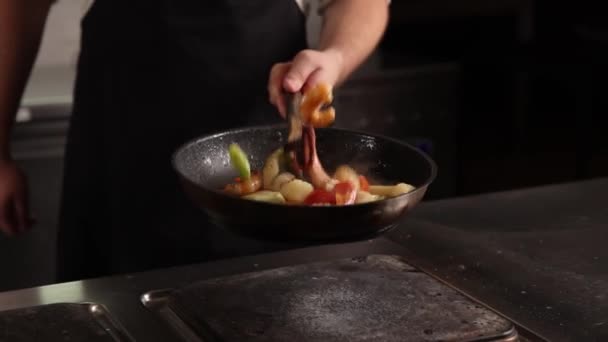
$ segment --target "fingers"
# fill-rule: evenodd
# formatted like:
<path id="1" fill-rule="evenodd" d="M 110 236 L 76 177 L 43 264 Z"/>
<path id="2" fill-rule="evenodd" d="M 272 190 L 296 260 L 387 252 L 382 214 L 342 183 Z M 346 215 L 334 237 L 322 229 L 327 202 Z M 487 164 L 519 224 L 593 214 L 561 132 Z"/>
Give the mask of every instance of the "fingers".
<path id="1" fill-rule="evenodd" d="M 0 162 L 0 231 L 11 236 L 25 231 L 29 228 L 30 224 L 28 208 L 28 189 L 27 180 L 25 176 L 13 162 L 9 161 Z"/>
<path id="2" fill-rule="evenodd" d="M 313 74 L 320 66 L 321 58 L 317 56 L 318 52 L 308 50 L 298 53 L 294 59 L 291 67 L 284 77 L 283 86 L 287 91 L 294 92 L 301 91 L 303 86 L 306 84 L 311 74 Z"/>
<path id="3" fill-rule="evenodd" d="M 326 83 L 333 86 L 339 78 L 342 62 L 341 54 L 327 51 L 304 50 L 297 54 L 291 63 L 281 63 L 275 64 L 271 70 L 269 78 L 268 87 L 270 102 L 277 107 L 282 117 L 285 117 L 286 111 L 286 105 L 282 95 L 283 91 L 294 93 L 299 92 L 305 92 L 320 83 Z"/>
<path id="4" fill-rule="evenodd" d="M 310 75 L 303 86 L 301 91 L 304 93 L 308 92 L 309 90 L 319 83 L 324 80 L 323 70 L 322 69 L 318 69 L 313 72 Z"/>
<path id="5" fill-rule="evenodd" d="M 285 75 L 291 66 L 291 63 L 277 63 L 272 67 L 269 78 L 268 87 L 269 99 L 270 103 L 276 106 L 281 116 L 285 119 L 286 113 L 286 105 L 284 99 L 282 95 L 283 92 L 282 81 L 284 79 Z"/>

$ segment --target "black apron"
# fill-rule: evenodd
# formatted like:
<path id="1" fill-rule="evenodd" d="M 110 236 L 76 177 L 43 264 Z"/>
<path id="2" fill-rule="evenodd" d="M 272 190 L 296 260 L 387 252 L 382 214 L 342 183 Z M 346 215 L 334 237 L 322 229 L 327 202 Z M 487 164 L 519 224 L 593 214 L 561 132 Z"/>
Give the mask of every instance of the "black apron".
<path id="1" fill-rule="evenodd" d="M 289 60 L 300 50 L 306 48 L 305 19 L 294 0 L 96 0 L 82 22 L 82 37 L 74 104 L 67 145 L 58 241 L 58 282 L 193 263 L 220 258 L 251 254 L 293 247 L 286 245 L 264 243 L 243 238 L 211 225 L 203 214 L 190 203 L 180 189 L 170 163 L 171 155 L 179 145 L 197 136 L 221 130 L 258 124 L 279 122 L 278 111 L 268 103 L 267 80 L 273 63 Z"/>

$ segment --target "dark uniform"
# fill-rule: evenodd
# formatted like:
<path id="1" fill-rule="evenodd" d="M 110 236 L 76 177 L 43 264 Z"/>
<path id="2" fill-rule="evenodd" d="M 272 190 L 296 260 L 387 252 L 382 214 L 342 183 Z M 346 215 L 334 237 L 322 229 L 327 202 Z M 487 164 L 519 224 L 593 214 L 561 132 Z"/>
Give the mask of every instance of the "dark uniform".
<path id="1" fill-rule="evenodd" d="M 284 246 L 264 244 L 240 238 L 209 224 L 201 212 L 193 207 L 181 191 L 170 163 L 170 156 L 179 145 L 194 137 L 216 131 L 255 124 L 279 122 L 277 110 L 268 103 L 267 82 L 271 65 L 292 59 L 295 54 L 306 47 L 305 16 L 293 0 L 96 0 L 82 22 L 82 38 L 73 112 L 68 140 L 58 242 L 59 282 L 204 261 L 216 258 L 260 252 Z"/>

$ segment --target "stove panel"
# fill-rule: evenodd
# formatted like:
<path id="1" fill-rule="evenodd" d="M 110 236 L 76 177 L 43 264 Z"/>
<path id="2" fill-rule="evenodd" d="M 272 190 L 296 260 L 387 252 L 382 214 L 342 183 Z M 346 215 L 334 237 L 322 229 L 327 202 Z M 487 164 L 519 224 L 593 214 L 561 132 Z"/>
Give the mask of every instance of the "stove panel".
<path id="1" fill-rule="evenodd" d="M 216 341 L 496 341 L 517 340 L 514 328 L 510 322 L 407 264 L 399 256 L 373 255 L 366 257 L 292 266 L 203 281 L 178 290 L 164 292 L 162 305 L 158 305 L 158 295 L 144 295 L 145 303 L 159 312 L 178 329 L 185 340 Z"/>

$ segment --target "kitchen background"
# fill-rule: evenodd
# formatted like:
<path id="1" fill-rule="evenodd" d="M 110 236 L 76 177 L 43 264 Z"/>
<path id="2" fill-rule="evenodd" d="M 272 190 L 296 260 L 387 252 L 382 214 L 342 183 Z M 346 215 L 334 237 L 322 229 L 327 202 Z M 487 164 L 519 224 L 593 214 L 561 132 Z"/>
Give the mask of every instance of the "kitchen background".
<path id="1" fill-rule="evenodd" d="M 335 93 L 339 126 L 390 135 L 407 141 L 430 153 L 439 165 L 439 176 L 428 194 L 428 200 L 547 184 L 608 175 L 608 139 L 606 135 L 606 97 L 602 96 L 600 80 L 605 79 L 608 36 L 601 11 L 584 2 L 569 8 L 527 0 L 464 0 L 456 2 L 444 0 L 396 0 L 391 5 L 391 20 L 386 34 L 377 51 L 353 78 Z M 62 161 L 79 41 L 79 21 L 92 0 L 58 0 L 52 9 L 39 57 L 27 88 L 13 138 L 13 152 L 29 176 L 32 209 L 39 223 L 32 232 L 14 239 L 0 238 L 0 291 L 44 284 L 53 282 L 56 221 L 62 170 Z M 310 40 L 313 45 L 319 28 L 319 18 L 313 17 L 310 23 Z"/>

